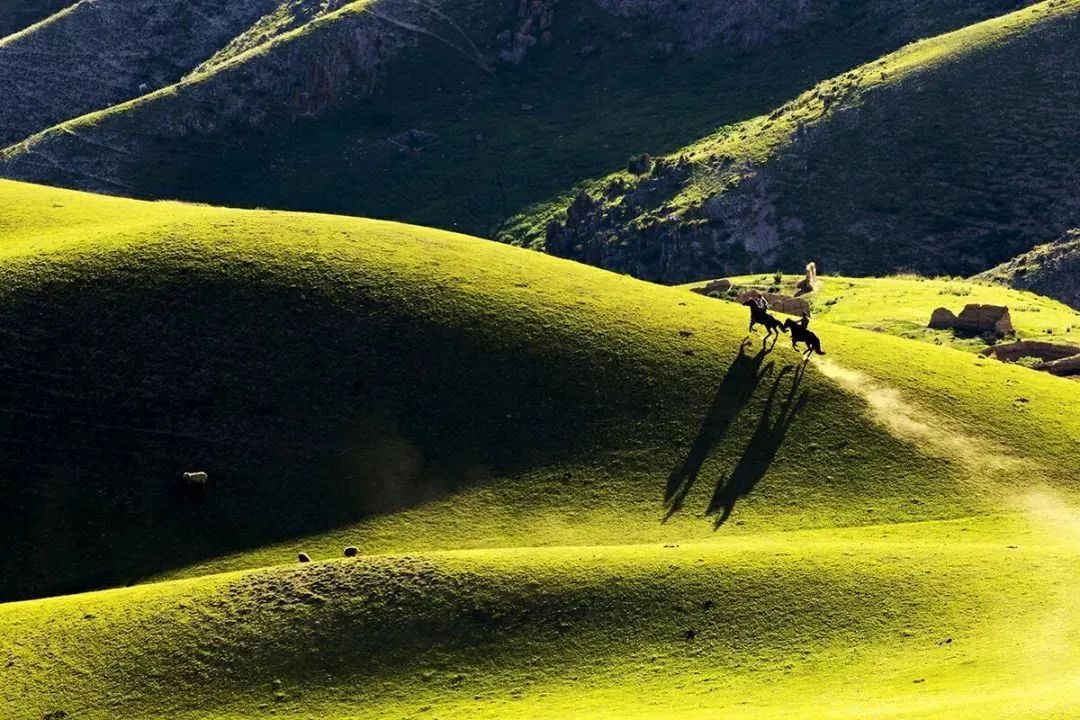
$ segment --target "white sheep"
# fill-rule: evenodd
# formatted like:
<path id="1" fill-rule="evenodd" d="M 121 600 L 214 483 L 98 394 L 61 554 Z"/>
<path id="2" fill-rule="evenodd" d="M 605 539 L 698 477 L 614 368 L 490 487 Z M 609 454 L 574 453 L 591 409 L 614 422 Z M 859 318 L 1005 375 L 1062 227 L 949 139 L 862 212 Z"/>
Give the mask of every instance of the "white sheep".
<path id="1" fill-rule="evenodd" d="M 206 486 L 208 479 L 208 473 L 199 471 L 197 472 L 183 472 L 183 480 L 189 485 L 194 486 Z"/>

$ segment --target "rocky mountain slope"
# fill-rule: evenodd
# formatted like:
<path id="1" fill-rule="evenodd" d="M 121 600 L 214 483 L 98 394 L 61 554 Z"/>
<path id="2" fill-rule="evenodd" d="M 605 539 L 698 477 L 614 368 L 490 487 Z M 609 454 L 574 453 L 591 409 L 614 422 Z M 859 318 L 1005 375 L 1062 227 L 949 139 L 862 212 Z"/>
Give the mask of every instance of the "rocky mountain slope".
<path id="1" fill-rule="evenodd" d="M 0 40 L 0 144 L 7 145 L 66 120 L 131 99 L 174 83 L 273 7 L 272 0 L 139 0 L 86 0 L 22 33 Z"/>
<path id="2" fill-rule="evenodd" d="M 862 274 L 909 270 L 933 274 L 971 274 L 982 271 L 1076 225 L 1080 210 L 1080 131 L 1076 119 L 1080 101 L 1080 56 L 1061 50 L 1080 42 L 1080 2 L 1054 0 L 915 45 L 824 82 L 765 116 L 733 126 L 634 173 L 624 171 L 588 185 L 576 195 L 532 210 L 510 226 L 505 237 L 590 263 L 661 281 L 680 281 L 750 270 L 797 269 L 809 258 L 832 271 Z"/>
<path id="3" fill-rule="evenodd" d="M 22 30 L 75 3 L 77 0 L 11 0 L 0 5 L 0 38 Z"/>
<path id="4" fill-rule="evenodd" d="M 517 4 L 493 0 L 445 0 L 438 4 L 396 0 L 345 3 L 310 0 L 279 2 L 176 85 L 37 134 L 5 150 L 0 172 L 9 177 L 148 197 L 178 197 L 232 204 L 326 210 L 398 218 L 487 234 L 510 215 L 585 178 L 620 168 L 633 153 L 671 151 L 725 124 L 765 112 L 818 81 L 919 38 L 1024 6 L 1023 0 L 905 2 L 816 0 L 724 3 L 700 0 L 678 3 L 592 2 L 573 8 L 544 1 Z"/>
<path id="5" fill-rule="evenodd" d="M 1055 242 L 1040 245 L 982 274 L 981 278 L 1007 284 L 1013 287 L 1030 290 L 1059 299 L 1075 308 L 1080 309 L 1080 231 L 1072 229 Z"/>

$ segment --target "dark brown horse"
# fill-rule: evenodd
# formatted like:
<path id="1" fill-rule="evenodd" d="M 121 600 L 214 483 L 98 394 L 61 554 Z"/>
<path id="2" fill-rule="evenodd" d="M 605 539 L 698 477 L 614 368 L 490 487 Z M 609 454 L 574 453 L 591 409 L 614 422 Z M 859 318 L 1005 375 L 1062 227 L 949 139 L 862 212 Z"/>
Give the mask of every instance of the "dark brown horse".
<path id="1" fill-rule="evenodd" d="M 757 324 L 762 324 L 767 330 L 765 340 L 774 334 L 777 338 L 785 326 L 777 318 L 767 312 L 767 308 L 759 306 L 751 300 L 747 300 L 744 304 L 750 308 L 751 317 L 750 318 L 749 331 L 752 332 Z"/>
<path id="2" fill-rule="evenodd" d="M 789 331 L 792 337 L 792 345 L 794 349 L 798 350 L 797 343 L 805 343 L 806 349 L 803 353 L 804 358 L 807 359 L 815 352 L 820 355 L 826 354 L 821 348 L 820 340 L 816 334 L 808 329 L 809 316 L 803 312 L 801 320 L 797 322 L 790 319 L 784 320 L 783 329 Z"/>

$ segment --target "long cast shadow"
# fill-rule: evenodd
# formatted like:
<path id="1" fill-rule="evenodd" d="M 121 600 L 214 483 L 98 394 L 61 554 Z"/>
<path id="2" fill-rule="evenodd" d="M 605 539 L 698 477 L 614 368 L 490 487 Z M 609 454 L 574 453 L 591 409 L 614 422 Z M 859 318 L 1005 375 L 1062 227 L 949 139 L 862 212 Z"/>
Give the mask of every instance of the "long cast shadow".
<path id="1" fill-rule="evenodd" d="M 747 404 L 762 378 L 772 370 L 773 362 L 769 363 L 762 368 L 763 361 L 775 345 L 775 338 L 771 345 L 764 343 L 759 351 L 753 356 L 746 354 L 751 342 L 748 337 L 741 344 L 737 355 L 725 374 L 716 393 L 700 429 L 685 459 L 669 475 L 665 495 L 665 522 L 679 510 L 695 482 L 702 466 L 711 449 L 724 437 L 734 419 Z"/>
<path id="2" fill-rule="evenodd" d="M 783 442 L 793 420 L 806 403 L 807 395 L 805 391 L 795 400 L 805 372 L 806 362 L 795 368 L 788 366 L 783 368 L 774 382 L 760 420 L 743 454 L 726 482 L 718 483 L 708 509 L 707 514 L 719 513 L 713 527 L 717 528 L 729 519 L 737 501 L 751 493 L 759 481 L 764 477 Z M 794 368 L 796 372 L 776 419 L 772 420 L 773 410 L 780 386 L 786 374 Z"/>

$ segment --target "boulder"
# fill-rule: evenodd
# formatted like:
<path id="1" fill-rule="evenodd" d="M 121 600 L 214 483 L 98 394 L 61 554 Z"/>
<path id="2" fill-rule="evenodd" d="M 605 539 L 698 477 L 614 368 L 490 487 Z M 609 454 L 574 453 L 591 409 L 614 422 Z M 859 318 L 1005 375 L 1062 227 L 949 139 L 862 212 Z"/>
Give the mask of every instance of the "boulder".
<path id="1" fill-rule="evenodd" d="M 1014 333 L 1009 311 L 1006 306 L 967 304 L 958 316 L 946 308 L 940 307 L 933 311 L 928 327 L 935 329 L 950 329 L 991 338 L 1003 337 Z"/>
<path id="2" fill-rule="evenodd" d="M 1008 362 L 1014 362 L 1024 357 L 1034 357 L 1045 362 L 1049 362 L 1080 355 L 1080 346 L 1039 341 L 1018 341 L 1016 342 L 993 345 L 981 351 L 981 355 Z"/>
<path id="3" fill-rule="evenodd" d="M 932 313 L 928 327 L 934 329 L 952 329 L 956 327 L 957 317 L 953 312 L 943 306 L 935 309 Z"/>
<path id="4" fill-rule="evenodd" d="M 731 289 L 732 285 L 731 281 L 726 279 L 717 279 L 710 282 L 700 288 L 695 288 L 694 291 L 707 296 L 719 297 L 724 295 Z"/>
<path id="5" fill-rule="evenodd" d="M 957 318 L 957 328 L 959 329 L 978 334 L 991 333 L 999 338 L 1014 333 L 1014 329 L 1011 323 L 1011 318 L 1008 308 L 1004 306 L 973 304 L 967 304 Z"/>

